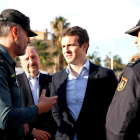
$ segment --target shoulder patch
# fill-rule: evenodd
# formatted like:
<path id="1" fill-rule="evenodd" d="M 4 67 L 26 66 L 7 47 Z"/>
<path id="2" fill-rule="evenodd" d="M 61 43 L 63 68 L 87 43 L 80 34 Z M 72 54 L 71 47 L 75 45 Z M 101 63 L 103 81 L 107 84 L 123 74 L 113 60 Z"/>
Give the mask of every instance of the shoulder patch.
<path id="1" fill-rule="evenodd" d="M 117 88 L 118 91 L 122 91 L 125 87 L 128 81 L 128 79 L 122 76 L 121 80 Z"/>

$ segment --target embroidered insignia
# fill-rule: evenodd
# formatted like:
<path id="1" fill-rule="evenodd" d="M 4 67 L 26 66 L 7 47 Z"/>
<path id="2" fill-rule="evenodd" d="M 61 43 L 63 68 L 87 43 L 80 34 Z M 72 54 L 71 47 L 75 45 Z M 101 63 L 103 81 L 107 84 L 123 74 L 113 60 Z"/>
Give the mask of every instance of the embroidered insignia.
<path id="1" fill-rule="evenodd" d="M 12 74 L 11 77 L 14 77 L 15 75 L 16 74 Z"/>
<path id="2" fill-rule="evenodd" d="M 122 78 L 117 88 L 118 91 L 122 91 L 125 87 L 128 81 L 128 79 L 122 76 Z"/>

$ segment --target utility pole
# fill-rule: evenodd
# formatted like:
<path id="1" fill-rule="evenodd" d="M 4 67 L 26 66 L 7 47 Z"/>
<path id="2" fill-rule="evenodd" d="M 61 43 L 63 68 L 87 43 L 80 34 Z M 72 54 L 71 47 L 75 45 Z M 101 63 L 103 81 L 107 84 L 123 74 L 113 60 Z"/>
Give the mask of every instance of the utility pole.
<path id="1" fill-rule="evenodd" d="M 113 71 L 113 54 L 114 42 L 114 38 L 112 36 L 111 43 L 111 68 Z"/>

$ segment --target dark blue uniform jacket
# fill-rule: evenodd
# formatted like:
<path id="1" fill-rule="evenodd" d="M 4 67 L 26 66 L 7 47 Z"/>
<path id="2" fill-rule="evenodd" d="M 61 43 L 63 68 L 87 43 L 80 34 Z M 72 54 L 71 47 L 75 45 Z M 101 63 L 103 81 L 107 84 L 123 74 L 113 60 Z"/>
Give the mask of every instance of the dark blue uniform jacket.
<path id="1" fill-rule="evenodd" d="M 1 140 L 3 136 L 7 138 L 5 139 L 18 139 L 19 136 L 20 138 L 23 132 L 23 124 L 24 124 L 37 118 L 38 114 L 38 108 L 36 105 L 25 108 L 22 108 L 22 96 L 21 89 L 16 79 L 15 68 L 15 63 L 14 61 L 6 50 L 1 46 L 0 47 L 0 138 Z"/>
<path id="2" fill-rule="evenodd" d="M 137 61 L 133 61 L 128 64 L 124 70 L 121 77 L 113 99 L 108 112 L 106 119 L 106 134 L 107 140 L 139 140 L 140 128 L 140 59 L 135 60 Z"/>

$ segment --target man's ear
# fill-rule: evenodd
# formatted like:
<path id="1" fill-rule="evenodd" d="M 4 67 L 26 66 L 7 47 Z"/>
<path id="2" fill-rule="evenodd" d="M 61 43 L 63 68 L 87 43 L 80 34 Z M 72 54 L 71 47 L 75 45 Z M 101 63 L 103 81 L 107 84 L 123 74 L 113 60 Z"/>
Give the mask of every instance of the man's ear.
<path id="1" fill-rule="evenodd" d="M 85 53 L 88 48 L 88 44 L 85 42 L 83 45 L 83 46 Z"/>
<path id="2" fill-rule="evenodd" d="M 13 38 L 17 40 L 18 36 L 18 28 L 16 27 L 14 27 L 11 29 Z"/>

